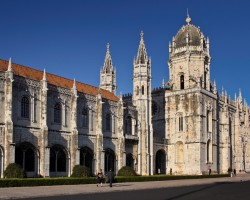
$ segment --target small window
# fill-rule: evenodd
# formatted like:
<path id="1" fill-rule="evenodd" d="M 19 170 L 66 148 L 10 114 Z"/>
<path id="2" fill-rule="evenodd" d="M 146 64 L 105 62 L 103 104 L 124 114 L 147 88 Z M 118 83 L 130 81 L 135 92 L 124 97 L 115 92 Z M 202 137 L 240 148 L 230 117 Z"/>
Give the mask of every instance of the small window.
<path id="1" fill-rule="evenodd" d="M 144 86 L 142 86 L 142 95 L 144 95 Z"/>
<path id="2" fill-rule="evenodd" d="M 56 103 L 54 107 L 54 122 L 57 123 L 61 123 L 61 107 L 59 103 Z"/>
<path id="3" fill-rule="evenodd" d="M 21 117 L 25 118 L 29 118 L 29 101 L 28 97 L 24 96 L 23 98 L 22 96 L 21 103 Z"/>
<path id="4" fill-rule="evenodd" d="M 184 75 L 181 75 L 180 78 L 180 89 L 184 89 Z"/>
<path id="5" fill-rule="evenodd" d="M 181 116 L 179 116 L 179 132 L 182 132 L 183 130 L 183 117 Z"/>

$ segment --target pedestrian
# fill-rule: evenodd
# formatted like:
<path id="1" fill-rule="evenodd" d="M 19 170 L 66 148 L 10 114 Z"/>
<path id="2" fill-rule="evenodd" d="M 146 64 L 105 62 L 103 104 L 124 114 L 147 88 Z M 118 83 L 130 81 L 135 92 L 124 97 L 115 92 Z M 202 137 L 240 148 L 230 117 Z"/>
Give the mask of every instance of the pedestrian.
<path id="1" fill-rule="evenodd" d="M 97 188 L 98 187 L 100 183 L 101 187 L 102 187 L 103 175 L 102 169 L 101 168 L 99 172 L 98 170 L 98 174 L 97 172 L 96 177 L 97 181 L 96 179 L 97 184 Z"/>
<path id="2" fill-rule="evenodd" d="M 170 168 L 170 175 L 172 175 L 172 168 Z"/>
<path id="3" fill-rule="evenodd" d="M 234 169 L 234 176 L 236 176 L 236 169 Z"/>
<path id="4" fill-rule="evenodd" d="M 114 175 L 112 171 L 112 169 L 110 169 L 108 173 L 108 176 L 109 186 L 112 187 L 112 183 L 113 181 Z"/>
<path id="5" fill-rule="evenodd" d="M 209 175 L 211 175 L 211 168 L 209 168 Z"/>

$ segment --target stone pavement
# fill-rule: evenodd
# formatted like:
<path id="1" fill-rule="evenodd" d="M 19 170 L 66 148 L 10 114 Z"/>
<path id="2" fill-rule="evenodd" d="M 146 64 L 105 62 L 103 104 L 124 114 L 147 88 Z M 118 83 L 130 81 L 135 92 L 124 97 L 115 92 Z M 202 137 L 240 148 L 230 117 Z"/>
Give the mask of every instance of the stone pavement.
<path id="1" fill-rule="evenodd" d="M 210 184 L 222 182 L 231 182 L 250 181 L 250 174 L 243 173 L 245 174 L 240 174 L 235 177 L 218 178 L 214 178 L 183 180 L 158 181 L 150 182 L 114 183 L 111 189 L 108 184 L 104 184 L 102 187 L 98 187 L 94 184 L 80 185 L 74 185 L 52 186 L 25 187 L 0 188 L 0 199 L 17 199 L 37 197 L 55 196 L 66 195 L 84 194 L 93 193 L 103 192 L 122 191 L 141 190 L 145 189 L 162 188 L 175 187 L 195 185 L 206 184 Z"/>

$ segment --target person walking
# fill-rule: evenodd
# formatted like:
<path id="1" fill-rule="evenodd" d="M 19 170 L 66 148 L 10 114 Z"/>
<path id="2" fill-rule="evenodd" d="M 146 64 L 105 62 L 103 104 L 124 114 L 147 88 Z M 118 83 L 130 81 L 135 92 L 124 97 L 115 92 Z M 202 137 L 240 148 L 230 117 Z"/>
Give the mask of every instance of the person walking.
<path id="1" fill-rule="evenodd" d="M 107 175 L 108 175 L 109 185 L 111 187 L 112 187 L 112 183 L 113 181 L 114 175 L 112 171 L 112 169 L 110 169 Z"/>
<path id="2" fill-rule="evenodd" d="M 234 171 L 234 176 L 236 176 L 236 169 L 232 170 Z"/>
<path id="3" fill-rule="evenodd" d="M 100 184 L 102 188 L 103 174 L 102 169 L 99 170 L 101 171 L 98 171 L 97 175 L 96 173 L 97 183 L 97 188 L 99 184 Z"/>

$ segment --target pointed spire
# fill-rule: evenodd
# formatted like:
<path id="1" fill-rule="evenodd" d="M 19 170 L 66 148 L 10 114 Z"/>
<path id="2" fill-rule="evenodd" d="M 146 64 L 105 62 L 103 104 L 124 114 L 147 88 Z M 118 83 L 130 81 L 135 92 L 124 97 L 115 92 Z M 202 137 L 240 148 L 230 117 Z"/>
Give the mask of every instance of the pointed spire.
<path id="1" fill-rule="evenodd" d="M 224 97 L 224 87 L 222 85 L 222 94 Z"/>
<path id="2" fill-rule="evenodd" d="M 106 54 L 103 67 L 103 71 L 107 73 L 111 73 L 113 69 L 112 61 L 110 51 L 110 45 L 111 44 L 107 43 L 106 48 L 107 48 L 106 50 Z"/>
<path id="3" fill-rule="evenodd" d="M 43 78 L 43 79 L 41 80 L 46 81 L 46 72 L 44 67 Z"/>
<path id="4" fill-rule="evenodd" d="M 217 94 L 217 90 L 216 81 L 214 79 L 214 86 L 213 90 L 214 94 Z"/>
<path id="5" fill-rule="evenodd" d="M 141 38 L 140 42 L 143 43 L 144 43 L 144 39 L 143 38 L 144 34 L 142 30 L 140 34 Z"/>
<path id="6" fill-rule="evenodd" d="M 188 25 L 191 21 L 191 19 L 188 12 L 188 7 L 187 10 L 187 16 L 186 21 Z"/>
<path id="7" fill-rule="evenodd" d="M 172 46 L 170 40 L 169 42 L 169 52 L 170 54 L 172 50 Z"/>
<path id="8" fill-rule="evenodd" d="M 77 98 L 77 88 L 75 78 L 74 78 L 72 90 L 75 97 L 76 96 Z"/>
<path id="9" fill-rule="evenodd" d="M 140 42 L 139 46 L 136 60 L 136 64 L 145 64 L 148 59 L 147 56 L 145 45 L 143 36 L 144 36 L 143 30 L 142 32 L 141 30 L 140 37 Z"/>
<path id="10" fill-rule="evenodd" d="M 162 84 L 162 88 L 165 88 L 165 81 L 163 77 Z"/>
<path id="11" fill-rule="evenodd" d="M 44 67 L 43 75 L 42 84 L 42 91 L 45 92 L 48 90 L 47 83 L 46 72 Z"/>
<path id="12" fill-rule="evenodd" d="M 101 86 L 99 86 L 98 91 L 98 95 L 101 95 L 102 91 L 101 90 Z"/>
<path id="13" fill-rule="evenodd" d="M 10 71 L 11 73 L 12 69 L 12 65 L 11 58 L 10 56 L 8 66 L 8 71 Z"/>
<path id="14" fill-rule="evenodd" d="M 76 89 L 76 82 L 74 77 L 73 85 L 73 89 Z"/>

